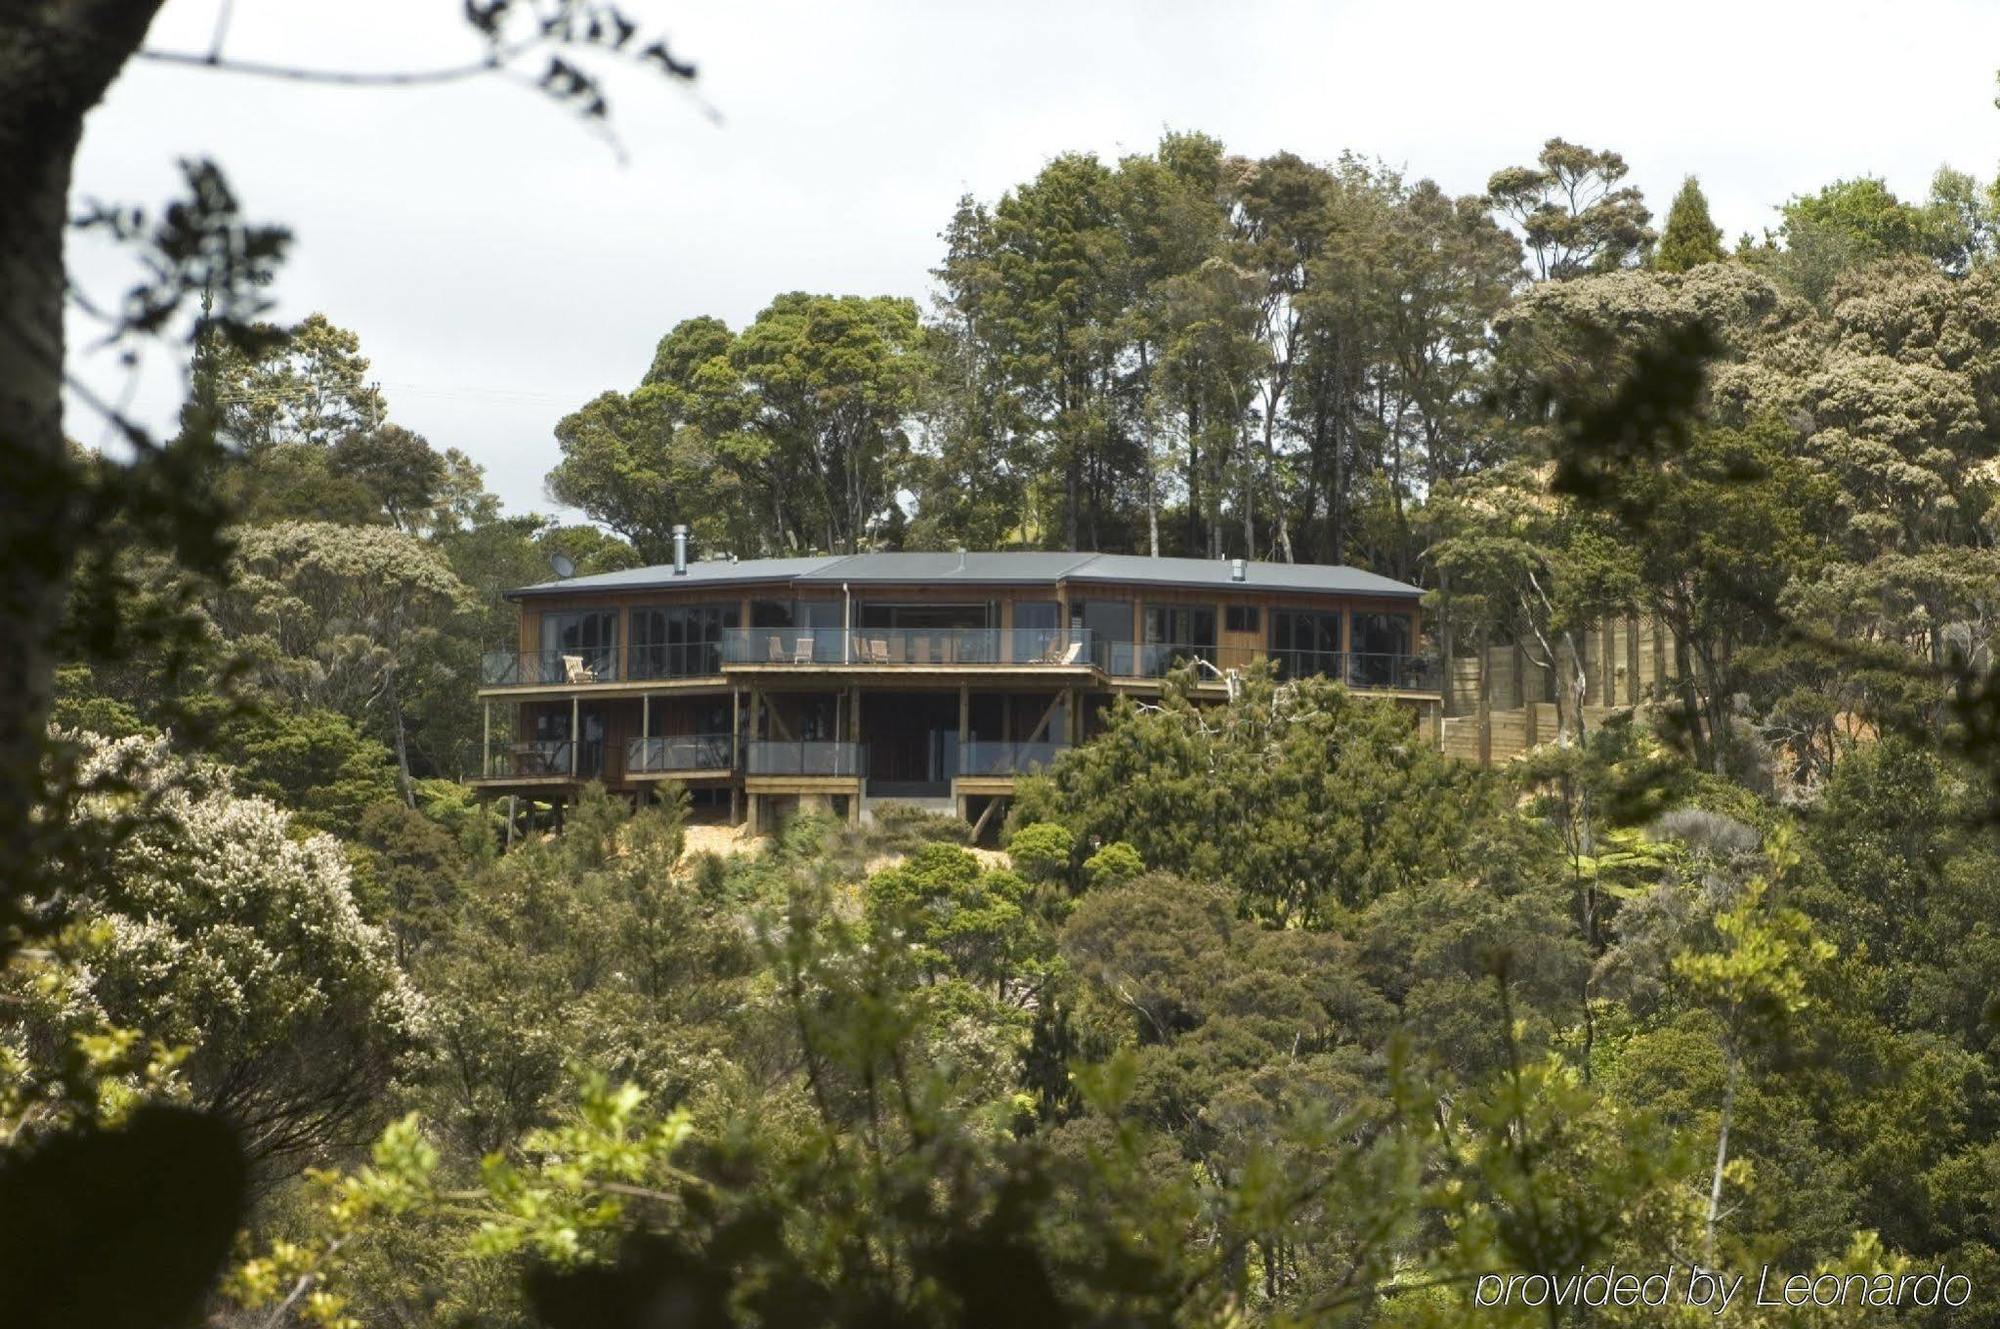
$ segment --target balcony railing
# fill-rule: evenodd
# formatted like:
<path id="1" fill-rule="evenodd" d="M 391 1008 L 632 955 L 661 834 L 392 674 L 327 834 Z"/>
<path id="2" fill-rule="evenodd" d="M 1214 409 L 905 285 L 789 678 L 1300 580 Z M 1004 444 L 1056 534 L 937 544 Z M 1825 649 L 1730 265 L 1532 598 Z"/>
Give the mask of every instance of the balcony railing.
<path id="1" fill-rule="evenodd" d="M 679 736 L 656 736 L 629 739 L 626 749 L 626 769 L 628 774 L 729 771 L 735 766 L 735 740 L 729 733 Z"/>
<path id="2" fill-rule="evenodd" d="M 1093 651 L 1093 664 L 1108 676 L 1122 678 L 1164 678 L 1171 670 L 1195 663 L 1199 678 L 1212 682 L 1228 670 L 1246 671 L 1256 660 L 1270 658 L 1280 679 L 1319 675 L 1336 678 L 1357 689 L 1424 691 L 1435 689 L 1436 669 L 1430 657 L 1401 653 L 1353 652 L 1284 649 L 1278 650 L 1206 643 L 1138 643 L 1098 640 Z"/>
<path id="3" fill-rule="evenodd" d="M 497 743 L 485 753 L 482 769 L 484 778 L 495 779 L 546 778 L 569 779 L 573 773 L 580 778 L 591 778 L 601 772 L 601 744 L 586 742 L 580 747 L 568 740 L 542 740 L 513 743 Z"/>
<path id="4" fill-rule="evenodd" d="M 1220 647 L 1213 643 L 1140 643 L 1100 640 L 1095 643 L 1093 662 L 1101 672 L 1113 677 L 1132 678 L 1163 678 L 1172 670 L 1198 660 L 1216 668 L 1198 668 L 1203 678 L 1214 679 L 1220 671 L 1229 669 L 1246 670 L 1253 660 L 1261 656 L 1261 651 L 1239 646 Z"/>
<path id="5" fill-rule="evenodd" d="M 958 774 L 966 776 L 995 776 L 1027 774 L 1045 769 L 1070 745 L 1058 742 L 1025 742 L 982 740 L 970 740 L 958 746 Z"/>
<path id="6" fill-rule="evenodd" d="M 868 749 L 866 744 L 834 741 L 780 741 L 758 740 L 746 744 L 746 773 L 753 776 L 821 776 L 860 777 L 867 768 Z"/>
<path id="7" fill-rule="evenodd" d="M 620 661 L 616 650 L 605 648 L 527 652 L 489 651 L 482 658 L 481 682 L 487 686 L 500 686 L 601 683 L 618 681 Z"/>
<path id="8" fill-rule="evenodd" d="M 488 652 L 481 661 L 483 686 L 562 685 L 578 686 L 675 678 L 714 678 L 730 665 L 922 667 L 926 666 L 1089 667 L 1115 678 L 1159 678 L 1194 661 L 1201 677 L 1211 681 L 1228 670 L 1246 671 L 1257 659 L 1270 658 L 1282 679 L 1321 675 L 1337 678 L 1358 689 L 1432 691 L 1438 688 L 1436 662 L 1427 656 L 1399 653 L 1256 648 L 1208 643 L 1139 643 L 1094 639 L 1086 629 L 914 629 L 761 628 L 725 630 L 721 641 L 548 652 Z"/>
<path id="9" fill-rule="evenodd" d="M 1437 675 L 1435 663 L 1430 657 L 1403 653 L 1301 651 L 1292 650 L 1270 652 L 1280 678 L 1293 678 L 1316 674 L 1335 678 L 1357 690 L 1435 691 Z"/>
<path id="10" fill-rule="evenodd" d="M 807 666 L 862 665 L 886 667 L 931 665 L 1010 666 L 1087 666 L 1090 661 L 1090 633 L 1082 629 L 1020 629 L 755 628 L 726 630 L 722 644 L 725 664 Z"/>
<path id="11" fill-rule="evenodd" d="M 560 684 L 582 685 L 645 680 L 719 676 L 722 672 L 723 644 L 719 641 L 643 644 L 619 650 L 608 648 L 528 652 L 490 651 L 482 657 L 482 684 L 488 686 L 551 685 Z"/>

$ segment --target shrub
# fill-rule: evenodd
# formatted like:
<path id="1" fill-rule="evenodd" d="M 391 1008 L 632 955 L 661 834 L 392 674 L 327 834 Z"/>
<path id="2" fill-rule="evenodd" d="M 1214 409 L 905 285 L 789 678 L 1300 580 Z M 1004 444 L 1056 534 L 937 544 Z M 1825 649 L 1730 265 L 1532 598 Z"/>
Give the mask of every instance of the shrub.
<path id="1" fill-rule="evenodd" d="M 1017 872 L 1027 880 L 1038 883 L 1065 880 L 1070 876 L 1076 840 L 1067 827 L 1054 822 L 1035 822 L 1022 827 L 1012 835 L 1006 847 Z"/>
<path id="2" fill-rule="evenodd" d="M 1083 866 L 1085 880 L 1092 889 L 1103 889 L 1120 885 L 1142 874 L 1145 870 L 1145 864 L 1136 850 L 1125 841 L 1116 841 L 1105 846 L 1086 860 Z"/>

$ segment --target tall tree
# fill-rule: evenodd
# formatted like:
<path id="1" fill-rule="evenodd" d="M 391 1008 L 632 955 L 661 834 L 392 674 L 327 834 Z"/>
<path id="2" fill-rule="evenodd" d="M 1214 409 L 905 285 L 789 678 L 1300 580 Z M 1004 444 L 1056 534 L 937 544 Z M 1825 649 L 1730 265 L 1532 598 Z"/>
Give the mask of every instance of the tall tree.
<path id="1" fill-rule="evenodd" d="M 1258 378 L 1262 459 L 1250 458 L 1246 427 L 1241 506 L 1245 555 L 1256 558 L 1258 494 L 1262 490 L 1275 547 L 1289 563 L 1294 557 L 1277 445 L 1280 415 L 1302 347 L 1303 305 L 1314 263 L 1326 244 L 1333 179 L 1331 173 L 1288 152 L 1237 167 L 1234 193 L 1235 261 L 1257 275 L 1259 340 L 1267 357 Z"/>
<path id="2" fill-rule="evenodd" d="M 1707 200 L 1694 175 L 1685 178 L 1670 207 L 1660 242 L 1654 257 L 1655 267 L 1664 272 L 1682 272 L 1704 263 L 1721 261 L 1725 256 L 1721 243 L 1721 230 L 1712 222 Z"/>
<path id="3" fill-rule="evenodd" d="M 238 581 L 218 594 L 211 608 L 217 626 L 249 656 L 265 689 L 298 705 L 339 710 L 359 722 L 376 721 L 389 729 L 406 803 L 413 804 L 403 693 L 403 672 L 411 654 L 453 616 L 473 608 L 469 594 L 439 553 L 412 537 L 378 527 L 345 527 L 316 523 L 285 523 L 243 531 L 237 552 Z"/>
<path id="4" fill-rule="evenodd" d="M 1116 408 L 1117 375 L 1131 285 L 1126 270 L 1128 253 L 1118 221 L 1115 182 L 1111 171 L 1092 155 L 1067 154 L 1052 161 L 1031 182 L 1004 196 L 994 208 L 991 271 L 986 300 L 992 332 L 1024 426 L 1033 441 L 1036 474 L 1050 484 L 1061 511 L 1060 544 L 1066 548 L 1101 547 L 1113 510 L 1112 499 L 1137 468 Z"/>
<path id="5" fill-rule="evenodd" d="M 1630 170 L 1618 152 L 1593 149 L 1554 138 L 1546 142 L 1534 165 L 1504 168 L 1489 178 L 1488 191 L 1493 207 L 1521 229 L 1539 279 L 1556 280 L 1629 266 L 1644 258 L 1654 239 L 1648 211 L 1637 187 L 1618 185 Z"/>
<path id="6" fill-rule="evenodd" d="M 870 546 L 894 517 L 909 452 L 908 431 L 921 374 L 923 340 L 914 302 L 896 297 L 821 296 L 795 292 L 778 297 L 746 328 L 730 350 L 730 364 L 741 377 L 743 420 L 740 433 L 754 442 L 755 469 L 787 545 L 853 553 Z"/>
<path id="7" fill-rule="evenodd" d="M 558 422 L 554 430 L 563 458 L 547 477 L 548 492 L 556 501 L 574 506 L 629 540 L 645 562 L 662 563 L 672 558 L 672 526 L 686 523 L 700 544 L 752 556 L 780 547 L 774 514 L 758 498 L 720 443 L 742 420 L 740 381 L 728 358 L 736 338 L 721 320 L 702 316 L 681 321 L 660 340 L 647 373 L 632 393 L 605 392 Z"/>

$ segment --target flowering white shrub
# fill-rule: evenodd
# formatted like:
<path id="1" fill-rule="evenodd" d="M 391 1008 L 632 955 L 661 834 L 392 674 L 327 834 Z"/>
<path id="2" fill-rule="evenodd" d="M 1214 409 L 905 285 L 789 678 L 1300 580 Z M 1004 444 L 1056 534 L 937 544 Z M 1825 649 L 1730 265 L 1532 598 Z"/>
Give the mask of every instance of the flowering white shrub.
<path id="1" fill-rule="evenodd" d="M 8 1039 L 31 1065 L 55 1065 L 79 1037 L 106 1027 L 132 1031 L 151 1043 L 188 1049 L 180 1070 L 194 1103 L 220 1111 L 241 1127 L 253 1156 L 300 1155 L 373 1130 L 380 1097 L 423 1047 L 426 1019 L 423 1001 L 396 966 L 388 936 L 363 920 L 355 905 L 343 848 L 329 835 L 298 835 L 288 814 L 262 799 L 236 796 L 225 769 L 176 757 L 163 740 L 71 735 L 86 748 L 79 769 L 87 792 L 71 809 L 72 830 L 97 832 L 98 851 L 84 856 L 49 907 L 68 926 L 58 962 L 5 975 L 14 996 Z"/>

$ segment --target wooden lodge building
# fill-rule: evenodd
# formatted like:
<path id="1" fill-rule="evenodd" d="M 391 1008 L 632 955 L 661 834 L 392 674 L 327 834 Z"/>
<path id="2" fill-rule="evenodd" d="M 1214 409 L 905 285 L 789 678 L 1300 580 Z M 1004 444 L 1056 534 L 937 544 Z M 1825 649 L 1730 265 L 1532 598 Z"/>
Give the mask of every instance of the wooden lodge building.
<path id="1" fill-rule="evenodd" d="M 1414 707 L 1434 740 L 1443 730 L 1437 670 L 1420 652 L 1419 588 L 1349 567 L 1058 552 L 909 553 L 689 562 L 683 553 L 674 564 L 559 580 L 510 592 L 520 606 L 518 642 L 483 659 L 485 746 L 478 787 L 560 805 L 588 780 L 637 796 L 666 780 L 686 784 L 699 815 L 767 828 L 801 803 L 858 821 L 872 803 L 894 799 L 988 822 L 1020 778 L 1096 731 L 1102 711 L 1118 694 L 1156 695 L 1168 670 L 1191 661 L 1219 700 L 1232 673 L 1266 657 L 1285 675 L 1327 674 Z"/>

